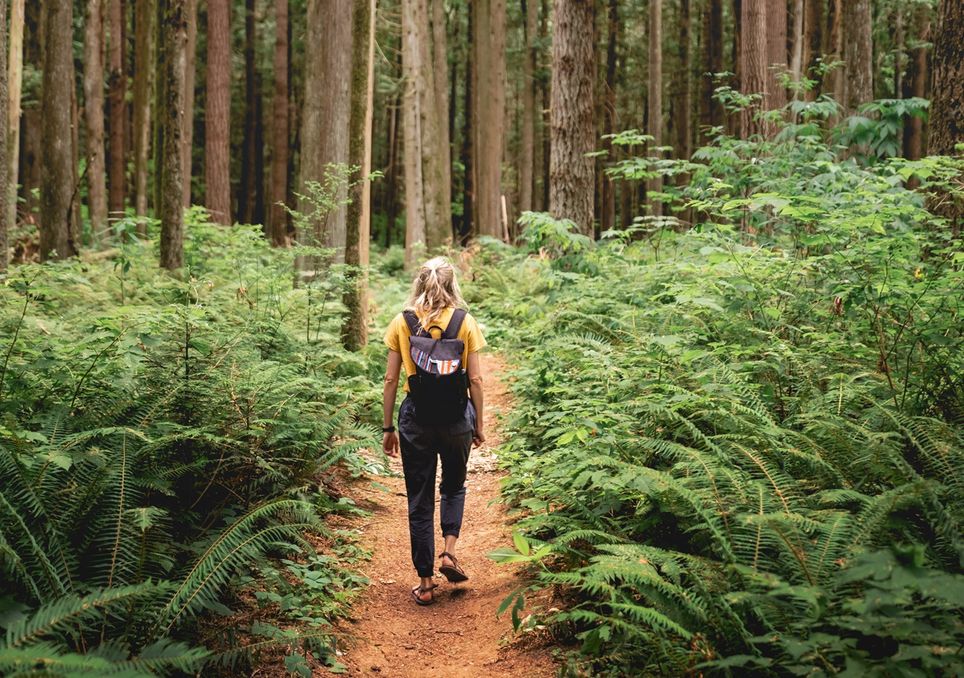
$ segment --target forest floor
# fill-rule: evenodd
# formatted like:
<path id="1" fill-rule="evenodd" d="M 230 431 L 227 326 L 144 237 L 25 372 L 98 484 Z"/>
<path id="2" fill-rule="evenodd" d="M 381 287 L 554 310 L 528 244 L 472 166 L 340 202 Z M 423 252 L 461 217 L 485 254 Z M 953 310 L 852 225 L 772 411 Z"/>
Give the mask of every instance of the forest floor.
<path id="1" fill-rule="evenodd" d="M 470 579 L 460 585 L 451 584 L 438 575 L 435 604 L 423 607 L 416 605 L 409 591 L 419 582 L 411 563 L 404 482 L 399 459 L 392 460 L 392 468 L 399 476 L 379 479 L 390 491 L 362 482 L 351 493 L 357 504 L 371 513 L 355 523 L 361 545 L 373 554 L 364 571 L 371 583 L 355 602 L 350 621 L 341 624 L 346 640 L 339 661 L 348 666 L 347 676 L 389 676 L 393 678 L 436 676 L 451 678 L 524 676 L 534 678 L 555 676 L 555 663 L 543 638 L 515 638 L 508 613 L 496 618 L 497 608 L 506 596 L 525 581 L 519 566 L 497 564 L 485 556 L 491 550 L 511 544 L 511 528 L 499 499 L 501 476 L 494 453 L 503 438 L 498 414 L 511 411 L 512 401 L 502 377 L 506 365 L 498 354 L 483 353 L 487 442 L 470 454 L 464 524 L 456 552 Z M 444 550 L 437 528 L 436 553 Z"/>

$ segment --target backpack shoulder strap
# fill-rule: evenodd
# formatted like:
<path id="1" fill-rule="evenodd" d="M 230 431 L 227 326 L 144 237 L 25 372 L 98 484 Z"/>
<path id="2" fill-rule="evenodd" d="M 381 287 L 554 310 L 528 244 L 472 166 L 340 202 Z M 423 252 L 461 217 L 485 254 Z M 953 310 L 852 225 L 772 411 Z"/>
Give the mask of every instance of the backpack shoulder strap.
<path id="1" fill-rule="evenodd" d="M 419 320 L 414 312 L 410 310 L 403 311 L 403 315 L 412 336 L 419 336 L 424 331 Z"/>
<path id="2" fill-rule="evenodd" d="M 443 335 L 443 338 L 448 339 L 453 339 L 457 338 L 459 332 L 467 312 L 463 309 L 456 307 Z"/>

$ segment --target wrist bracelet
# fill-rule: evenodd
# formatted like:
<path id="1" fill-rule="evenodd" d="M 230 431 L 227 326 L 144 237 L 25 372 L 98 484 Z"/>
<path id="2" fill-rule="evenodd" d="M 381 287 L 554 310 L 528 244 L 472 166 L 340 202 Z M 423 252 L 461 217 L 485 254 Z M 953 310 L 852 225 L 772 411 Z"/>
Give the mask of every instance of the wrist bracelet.
<path id="1" fill-rule="evenodd" d="M 382 428 L 382 432 L 385 433 L 394 433 L 396 429 L 395 429 L 394 425 L 390 425 L 392 426 L 384 427 Z"/>

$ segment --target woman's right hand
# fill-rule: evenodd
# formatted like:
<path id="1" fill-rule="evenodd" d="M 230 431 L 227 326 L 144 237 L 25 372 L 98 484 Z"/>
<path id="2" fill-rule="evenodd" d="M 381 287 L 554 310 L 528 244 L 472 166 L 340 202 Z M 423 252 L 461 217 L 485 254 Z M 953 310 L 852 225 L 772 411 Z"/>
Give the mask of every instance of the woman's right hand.
<path id="1" fill-rule="evenodd" d="M 473 432 L 473 442 L 476 447 L 481 446 L 485 442 L 486 438 L 484 432 L 480 429 Z"/>
<path id="2" fill-rule="evenodd" d="M 389 457 L 396 457 L 399 453 L 400 445 L 397 432 L 386 432 L 383 436 L 383 450 Z"/>

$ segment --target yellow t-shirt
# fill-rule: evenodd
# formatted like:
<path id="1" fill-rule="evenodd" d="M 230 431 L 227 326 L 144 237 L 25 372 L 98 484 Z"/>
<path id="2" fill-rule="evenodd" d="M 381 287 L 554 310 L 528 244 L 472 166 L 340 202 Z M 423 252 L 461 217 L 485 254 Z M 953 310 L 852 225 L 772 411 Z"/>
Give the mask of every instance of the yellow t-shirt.
<path id="1" fill-rule="evenodd" d="M 393 319 L 389 325 L 384 337 L 384 342 L 388 348 L 401 354 L 403 366 L 407 377 L 416 373 L 415 364 L 411 357 L 410 346 L 410 340 L 411 333 L 402 313 L 398 313 Z M 467 313 L 457 336 L 465 344 L 462 359 L 463 368 L 467 368 L 468 355 L 481 349 L 488 345 L 477 322 L 472 315 Z M 433 324 L 446 329 L 455 309 L 450 307 L 443 311 L 441 315 Z M 432 336 L 437 339 L 442 335 L 438 329 L 433 328 L 431 332 Z M 406 378 L 403 382 L 404 391 L 410 390 Z M 424 323 L 424 316 L 417 314 L 420 322 Z"/>

